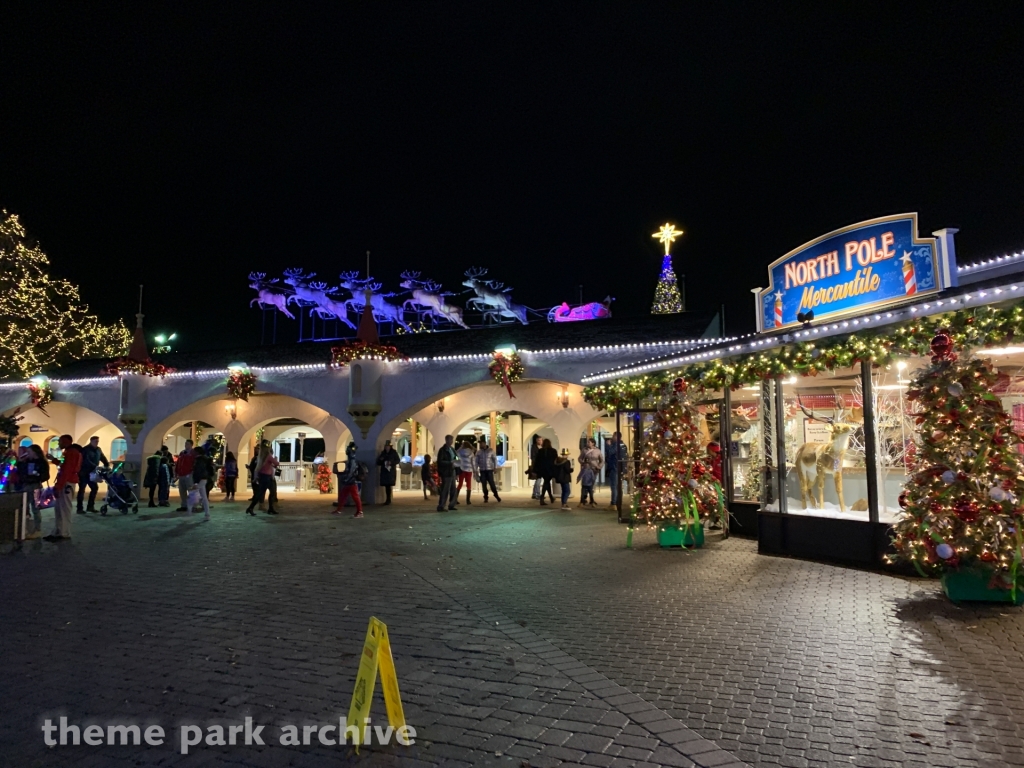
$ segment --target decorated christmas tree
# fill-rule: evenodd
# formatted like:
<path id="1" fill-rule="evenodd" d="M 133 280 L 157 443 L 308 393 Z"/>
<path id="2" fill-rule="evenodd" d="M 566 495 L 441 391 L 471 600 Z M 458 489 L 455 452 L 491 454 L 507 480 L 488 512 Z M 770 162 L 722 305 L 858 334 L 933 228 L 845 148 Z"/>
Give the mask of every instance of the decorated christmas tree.
<path id="1" fill-rule="evenodd" d="M 965 355 L 958 360 L 949 334 L 940 331 L 932 341 L 932 365 L 917 372 L 906 397 L 915 404 L 922 445 L 917 449 L 913 472 L 899 501 L 905 512 L 894 528 L 894 545 L 900 557 L 912 563 L 921 574 L 975 571 L 983 573 L 989 588 L 1012 589 L 1015 595 L 1019 586 L 1022 538 L 1020 527 L 1024 510 L 1018 506 L 1024 498 L 1019 437 L 1013 431 L 1012 420 L 992 391 L 1000 373 L 987 362 Z"/>
<path id="2" fill-rule="evenodd" d="M 3 323 L 0 338 L 0 377 L 28 377 L 48 366 L 61 364 L 85 357 L 108 357 L 125 353 L 132 335 L 122 321 L 107 326 L 88 312 L 88 307 L 81 301 L 77 287 L 65 280 L 52 278 L 48 273 L 49 259 L 43 251 L 29 239 L 17 216 L 3 211 L 0 215 L 0 317 Z"/>
<path id="3" fill-rule="evenodd" d="M 684 381 L 677 378 L 672 386 L 673 391 L 667 402 L 655 413 L 653 427 L 642 452 L 637 483 L 639 490 L 638 518 L 653 526 L 699 527 L 706 518 L 720 519 L 724 511 L 720 487 L 713 474 L 714 457 L 702 444 L 698 424 L 699 415 Z"/>
<path id="4" fill-rule="evenodd" d="M 684 310 L 683 304 L 672 262 L 670 247 L 673 241 L 682 235 L 682 231 L 675 229 L 674 225 L 666 223 L 653 236 L 661 241 L 665 248 L 660 275 L 656 288 L 652 310 L 652 314 L 662 314 L 679 313 Z"/>

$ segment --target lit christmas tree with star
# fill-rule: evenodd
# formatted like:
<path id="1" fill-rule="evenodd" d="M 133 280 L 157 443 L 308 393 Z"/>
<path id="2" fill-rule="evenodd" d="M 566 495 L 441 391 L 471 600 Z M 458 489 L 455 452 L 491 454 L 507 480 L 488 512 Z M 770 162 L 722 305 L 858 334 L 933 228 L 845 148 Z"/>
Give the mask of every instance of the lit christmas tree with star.
<path id="1" fill-rule="evenodd" d="M 668 314 L 684 312 L 684 308 L 675 273 L 672 264 L 670 249 L 672 242 L 683 234 L 682 230 L 677 230 L 674 225 L 666 223 L 652 236 L 664 244 L 665 253 L 652 307 L 651 314 Z"/>

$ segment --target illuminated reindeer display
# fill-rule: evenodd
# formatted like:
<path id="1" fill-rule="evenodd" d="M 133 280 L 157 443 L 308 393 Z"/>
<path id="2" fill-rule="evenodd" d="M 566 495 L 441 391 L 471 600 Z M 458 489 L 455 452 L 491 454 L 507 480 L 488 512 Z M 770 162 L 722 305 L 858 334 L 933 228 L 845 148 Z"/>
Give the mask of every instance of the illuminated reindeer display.
<path id="1" fill-rule="evenodd" d="M 526 307 L 512 302 L 510 295 L 511 288 L 504 288 L 503 283 L 480 279 L 488 273 L 486 268 L 472 268 L 464 273 L 467 278 L 462 284 L 476 293 L 476 298 L 470 299 L 467 303 L 482 311 L 487 315 L 513 318 L 525 325 L 528 324 Z"/>
<path id="2" fill-rule="evenodd" d="M 362 312 L 366 302 L 365 292 L 369 291 L 372 312 L 376 322 L 397 322 L 404 330 L 412 332 L 405 320 L 403 307 L 389 303 L 384 299 L 396 295 L 392 293 L 386 294 L 377 293 L 382 288 L 382 283 L 373 282 L 371 278 L 360 280 L 357 272 L 345 272 L 340 275 L 341 280 L 340 287 L 347 289 L 352 293 L 352 298 L 345 302 Z"/>
<path id="3" fill-rule="evenodd" d="M 402 279 L 401 286 L 411 291 L 413 297 L 403 302 L 403 308 L 408 305 L 415 307 L 426 308 L 431 315 L 458 325 L 463 328 L 468 328 L 463 319 L 463 308 L 445 302 L 445 297 L 453 294 L 441 292 L 441 285 L 432 281 L 423 281 L 419 279 L 421 272 L 406 271 L 401 274 Z"/>
<path id="4" fill-rule="evenodd" d="M 288 300 L 299 304 L 304 303 L 314 305 L 309 314 L 316 314 L 322 319 L 334 318 L 342 321 L 353 330 L 357 327 L 348 319 L 348 301 L 338 300 L 333 295 L 339 288 L 330 288 L 326 282 L 312 280 L 316 273 L 307 274 L 301 269 L 288 269 L 284 271 L 286 283 L 293 287 L 294 293 Z"/>
<path id="5" fill-rule="evenodd" d="M 840 511 L 846 512 L 842 486 L 843 460 L 855 425 L 841 421 L 843 410 L 841 399 L 837 396 L 836 401 L 837 405 L 834 417 L 817 417 L 800 403 L 800 410 L 810 419 L 824 423 L 827 427 L 830 438 L 827 443 L 804 443 L 798 450 L 795 457 L 795 465 L 798 476 L 804 508 L 808 509 L 808 497 L 810 497 L 811 507 L 824 509 L 824 484 L 826 475 L 833 475 Z M 814 489 L 818 492 L 815 500 Z"/>
<path id="6" fill-rule="evenodd" d="M 257 291 L 257 297 L 250 302 L 250 306 L 257 302 L 261 310 L 268 306 L 275 307 L 286 316 L 291 319 L 296 319 L 287 308 L 287 304 L 290 297 L 288 294 L 272 291 L 270 287 L 279 282 L 277 278 L 266 280 L 266 273 L 251 272 L 249 276 L 250 288 Z"/>

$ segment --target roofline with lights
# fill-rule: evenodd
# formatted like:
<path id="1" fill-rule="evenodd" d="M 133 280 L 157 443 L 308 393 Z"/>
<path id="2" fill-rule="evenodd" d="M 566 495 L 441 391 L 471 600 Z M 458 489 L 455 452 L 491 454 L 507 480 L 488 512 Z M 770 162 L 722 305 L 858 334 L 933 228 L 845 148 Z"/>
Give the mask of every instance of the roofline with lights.
<path id="1" fill-rule="evenodd" d="M 960 309 L 983 306 L 1014 298 L 1024 298 L 1024 252 L 958 267 L 962 284 L 921 301 L 885 311 L 866 313 L 860 316 L 809 327 L 794 331 L 756 333 L 741 337 L 726 346 L 719 342 L 709 342 L 698 349 L 679 356 L 660 356 L 584 376 L 580 381 L 585 385 L 687 365 L 780 347 L 788 343 L 803 342 L 896 324 L 908 320 Z M 987 278 L 1005 277 L 1005 274 L 994 276 L 989 273 L 1009 265 L 1016 267 L 1013 273 L 1018 278 L 998 285 L 979 287 L 975 285 Z M 973 273 L 965 281 L 962 276 L 965 271 Z"/>

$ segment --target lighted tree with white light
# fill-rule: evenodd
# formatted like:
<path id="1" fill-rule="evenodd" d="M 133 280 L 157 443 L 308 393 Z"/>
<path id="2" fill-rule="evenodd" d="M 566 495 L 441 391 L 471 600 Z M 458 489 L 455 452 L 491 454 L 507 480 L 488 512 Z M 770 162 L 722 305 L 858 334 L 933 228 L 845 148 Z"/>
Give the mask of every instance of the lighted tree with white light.
<path id="1" fill-rule="evenodd" d="M 0 215 L 0 377 L 28 377 L 48 366 L 53 366 L 88 357 L 111 357 L 124 354 L 131 340 L 130 332 L 123 322 L 103 325 L 81 300 L 77 286 L 49 275 L 50 260 L 37 244 L 30 241 L 17 215 L 3 211 Z"/>
<path id="2" fill-rule="evenodd" d="M 683 234 L 682 230 L 677 230 L 674 225 L 666 223 L 652 236 L 664 244 L 665 252 L 652 306 L 651 314 L 666 314 L 679 313 L 684 311 L 682 300 L 678 285 L 677 278 L 672 265 L 672 257 L 670 252 L 671 244 Z"/>

